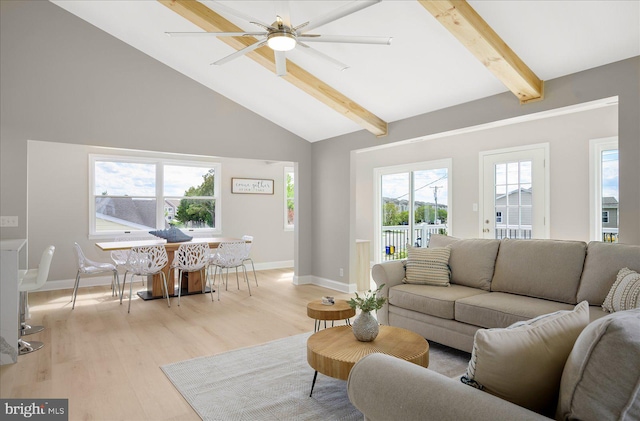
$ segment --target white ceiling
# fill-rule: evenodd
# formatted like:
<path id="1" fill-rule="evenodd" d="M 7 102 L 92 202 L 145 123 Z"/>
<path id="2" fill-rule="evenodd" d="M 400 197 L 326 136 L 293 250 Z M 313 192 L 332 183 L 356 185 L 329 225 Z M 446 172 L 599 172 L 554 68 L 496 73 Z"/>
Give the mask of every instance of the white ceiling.
<path id="1" fill-rule="evenodd" d="M 289 59 L 389 123 L 406 118 L 507 91 L 506 87 L 497 79 L 415 0 L 387 0 L 316 29 L 314 33 L 344 35 L 392 36 L 391 46 L 314 43 L 313 47 L 349 65 L 349 70 L 341 71 L 296 49 L 286 54 Z M 236 51 L 216 38 L 179 38 L 166 36 L 165 31 L 202 31 L 157 1 L 93 0 L 50 0 L 54 3 L 139 50 L 282 127 L 311 142 L 361 130 L 360 126 L 306 94 L 248 58 L 242 57 L 221 66 L 209 65 L 214 61 Z M 469 0 L 470 4 L 540 78 L 546 80 L 640 55 L 640 0 L 606 1 L 587 0 L 507 1 Z M 291 21 L 296 25 L 328 12 L 347 2 L 294 0 L 290 2 Z M 257 1 L 221 1 L 226 5 L 266 22 L 275 21 L 274 1 Z M 256 31 L 257 27 L 232 16 L 224 16 L 245 30 Z"/>

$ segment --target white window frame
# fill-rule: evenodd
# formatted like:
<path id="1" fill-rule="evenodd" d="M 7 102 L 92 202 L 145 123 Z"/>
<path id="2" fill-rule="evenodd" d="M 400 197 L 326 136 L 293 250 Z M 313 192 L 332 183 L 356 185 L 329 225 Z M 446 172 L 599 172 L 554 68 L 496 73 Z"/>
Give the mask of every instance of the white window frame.
<path id="1" fill-rule="evenodd" d="M 180 229 L 192 235 L 205 236 L 222 234 L 222 205 L 220 185 L 222 176 L 222 166 L 219 162 L 209 161 L 199 161 L 172 159 L 152 158 L 121 155 L 111 155 L 89 154 L 89 238 L 106 238 L 124 234 L 130 232 L 137 232 L 133 230 L 96 231 L 95 196 L 95 163 L 99 161 L 106 161 L 149 164 L 154 164 L 156 172 L 156 189 L 155 196 L 148 196 L 156 199 L 156 229 L 164 229 L 165 218 L 164 213 L 165 204 L 164 185 L 164 165 L 206 167 L 213 168 L 215 172 L 214 184 L 215 216 L 214 224 L 215 228 Z M 148 230 L 138 230 L 140 234 Z"/>
<path id="2" fill-rule="evenodd" d="M 293 173 L 294 191 L 294 199 L 293 197 L 294 205 L 294 221 L 295 221 L 296 203 L 295 187 L 296 181 L 295 172 L 295 168 L 291 166 L 286 166 L 283 170 L 283 199 L 284 211 L 283 213 L 284 217 L 283 221 L 284 227 L 284 231 L 294 231 L 295 227 L 295 222 L 292 224 L 288 224 L 288 203 L 287 190 L 288 192 L 287 178 L 288 174 Z"/>
<path id="3" fill-rule="evenodd" d="M 601 158 L 602 152 L 606 150 L 619 149 L 618 144 L 618 136 L 613 137 L 599 138 L 589 140 L 589 176 L 590 220 L 590 239 L 594 241 L 602 241 L 602 232 L 603 228 L 602 213 L 602 171 Z M 618 210 L 618 223 L 619 225 L 620 215 Z"/>
<path id="4" fill-rule="evenodd" d="M 602 223 L 609 223 L 609 211 L 602 211 Z"/>
<path id="5" fill-rule="evenodd" d="M 447 231 L 449 236 L 454 236 L 453 225 L 454 218 L 453 193 L 453 184 L 452 161 L 451 157 L 443 159 L 406 164 L 394 166 L 374 168 L 374 190 L 373 194 L 374 200 L 374 251 L 375 249 L 374 258 L 375 263 L 380 263 L 381 237 L 381 226 L 382 222 L 380 210 L 382 206 L 381 187 L 381 176 L 390 174 L 447 168 L 447 187 L 448 191 L 447 216 Z M 409 196 L 408 201 L 412 204 L 414 189 L 413 182 L 410 176 Z M 413 230 L 411 222 L 408 229 Z M 412 221 L 413 218 L 408 218 Z"/>

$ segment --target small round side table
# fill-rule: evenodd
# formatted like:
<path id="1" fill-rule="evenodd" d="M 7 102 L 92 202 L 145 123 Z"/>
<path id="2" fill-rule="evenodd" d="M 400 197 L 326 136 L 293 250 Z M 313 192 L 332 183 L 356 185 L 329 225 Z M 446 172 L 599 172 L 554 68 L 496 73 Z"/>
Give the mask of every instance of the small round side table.
<path id="1" fill-rule="evenodd" d="M 321 299 L 309 302 L 307 306 L 307 316 L 315 320 L 314 325 L 314 332 L 320 331 L 321 323 L 324 320 L 324 327 L 327 328 L 327 321 L 331 321 L 332 328 L 335 320 L 345 320 L 346 324 L 350 326 L 350 318 L 355 316 L 355 309 L 351 308 L 346 300 L 335 300 L 334 305 L 323 305 Z"/>

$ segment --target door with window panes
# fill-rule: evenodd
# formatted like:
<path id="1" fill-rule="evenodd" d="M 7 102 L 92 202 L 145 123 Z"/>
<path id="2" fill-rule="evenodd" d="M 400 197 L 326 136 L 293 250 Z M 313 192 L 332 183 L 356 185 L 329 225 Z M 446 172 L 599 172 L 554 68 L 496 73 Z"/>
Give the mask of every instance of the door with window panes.
<path id="1" fill-rule="evenodd" d="M 546 237 L 545 182 L 545 150 L 541 148 L 499 153 L 488 153 L 483 156 L 483 194 L 482 237 L 499 239 L 508 238 L 529 239 Z"/>

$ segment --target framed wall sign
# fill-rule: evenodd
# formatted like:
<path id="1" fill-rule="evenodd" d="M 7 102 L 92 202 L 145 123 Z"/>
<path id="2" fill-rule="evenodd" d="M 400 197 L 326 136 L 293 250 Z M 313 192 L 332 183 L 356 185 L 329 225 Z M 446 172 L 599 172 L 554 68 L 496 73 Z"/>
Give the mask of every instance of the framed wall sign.
<path id="1" fill-rule="evenodd" d="M 270 195 L 274 194 L 274 179 L 259 179 L 237 178 L 232 178 L 232 183 L 231 192 L 235 194 L 265 194 Z"/>

